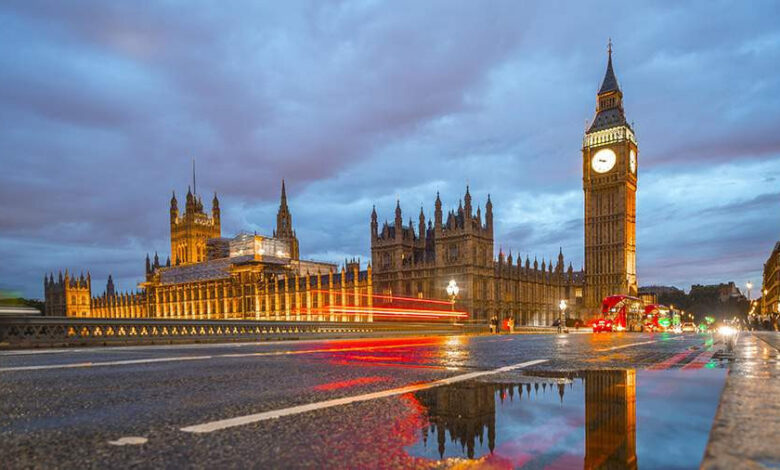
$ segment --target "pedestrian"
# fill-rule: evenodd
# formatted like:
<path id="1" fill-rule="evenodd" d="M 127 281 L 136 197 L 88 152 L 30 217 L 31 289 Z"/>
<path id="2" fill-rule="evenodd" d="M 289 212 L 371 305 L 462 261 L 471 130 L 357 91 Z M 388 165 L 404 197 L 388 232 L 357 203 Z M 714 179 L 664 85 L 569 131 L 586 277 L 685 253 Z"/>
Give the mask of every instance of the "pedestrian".
<path id="1" fill-rule="evenodd" d="M 510 317 L 507 322 L 510 334 L 512 334 L 514 333 L 515 321 L 513 317 Z"/>

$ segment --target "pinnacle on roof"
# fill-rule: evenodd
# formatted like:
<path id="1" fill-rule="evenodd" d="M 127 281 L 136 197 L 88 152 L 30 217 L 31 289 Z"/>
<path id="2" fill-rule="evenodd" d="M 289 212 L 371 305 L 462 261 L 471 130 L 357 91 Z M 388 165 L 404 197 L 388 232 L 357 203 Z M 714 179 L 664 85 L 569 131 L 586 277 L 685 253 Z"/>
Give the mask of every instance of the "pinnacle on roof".
<path id="1" fill-rule="evenodd" d="M 612 44 L 610 39 L 608 47 L 608 63 L 606 72 L 601 86 L 598 94 L 603 94 L 611 92 L 620 90 L 618 82 L 614 73 L 612 62 Z"/>

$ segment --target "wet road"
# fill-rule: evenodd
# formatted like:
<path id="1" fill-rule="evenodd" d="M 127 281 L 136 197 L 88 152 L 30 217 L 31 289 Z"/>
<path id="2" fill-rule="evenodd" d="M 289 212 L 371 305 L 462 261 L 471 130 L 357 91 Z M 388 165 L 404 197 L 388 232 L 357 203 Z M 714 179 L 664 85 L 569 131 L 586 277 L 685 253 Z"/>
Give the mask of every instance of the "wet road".
<path id="1" fill-rule="evenodd" d="M 713 343 L 707 336 L 654 334 L 574 334 L 565 336 L 537 335 L 446 337 L 79 349 L 0 353 L 0 464 L 3 468 L 206 467 L 307 468 L 434 467 L 487 462 L 496 467 L 575 468 L 585 464 L 638 461 L 640 467 L 695 468 L 700 461 L 726 373 L 713 358 Z M 675 446 L 675 453 L 654 449 Z"/>

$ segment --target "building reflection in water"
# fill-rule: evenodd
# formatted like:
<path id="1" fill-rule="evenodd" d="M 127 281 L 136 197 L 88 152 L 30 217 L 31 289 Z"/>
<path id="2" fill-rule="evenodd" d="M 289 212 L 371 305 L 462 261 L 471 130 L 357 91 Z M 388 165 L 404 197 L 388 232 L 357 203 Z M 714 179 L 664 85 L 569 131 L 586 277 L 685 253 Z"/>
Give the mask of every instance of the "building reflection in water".
<path id="1" fill-rule="evenodd" d="M 567 384 L 574 380 L 582 380 L 585 390 L 585 453 L 584 468 L 592 469 L 636 468 L 636 413 L 635 370 L 593 370 L 580 373 L 560 374 L 543 377 L 524 377 L 520 383 L 502 383 L 466 382 L 419 392 L 414 395 L 427 411 L 426 416 L 429 426 L 422 430 L 425 447 L 435 437 L 440 458 L 444 456 L 447 445 L 457 444 L 460 448 L 461 454 L 471 459 L 475 458 L 475 448 L 483 447 L 485 440 L 491 454 L 496 448 L 496 400 L 533 399 L 537 394 L 557 393 L 563 403 Z M 503 436 L 506 441 L 512 436 Z"/>
<path id="2" fill-rule="evenodd" d="M 586 442 L 584 469 L 637 469 L 636 446 L 636 379 L 634 370 L 595 370 L 584 372 L 585 392 Z"/>

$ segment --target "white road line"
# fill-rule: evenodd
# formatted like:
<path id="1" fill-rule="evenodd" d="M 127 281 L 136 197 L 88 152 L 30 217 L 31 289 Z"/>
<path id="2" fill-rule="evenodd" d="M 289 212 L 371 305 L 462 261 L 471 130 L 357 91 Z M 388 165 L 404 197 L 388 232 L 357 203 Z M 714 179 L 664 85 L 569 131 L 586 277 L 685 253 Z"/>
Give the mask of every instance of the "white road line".
<path id="1" fill-rule="evenodd" d="M 31 355 L 50 354 L 54 354 L 68 352 L 80 352 L 84 349 L 73 349 L 50 349 L 30 350 L 8 351 L 0 351 L 0 356 L 8 356 Z"/>
<path id="2" fill-rule="evenodd" d="M 244 353 L 231 353 L 214 355 L 192 356 L 180 356 L 145 359 L 93 362 L 81 362 L 73 363 L 10 367 L 0 368 L 0 372 L 6 372 L 40 370 L 109 366 L 116 366 L 163 362 L 169 362 L 212 359 L 217 358 L 236 358 L 293 355 L 357 351 L 368 351 L 384 349 L 403 348 L 426 346 L 437 346 L 436 342 L 429 343 L 407 344 L 399 344 L 337 348 L 310 349 Z"/>
<path id="3" fill-rule="evenodd" d="M 86 362 L 63 364 L 29 366 L 11 367 L 0 368 L 0 372 L 25 371 L 55 369 L 78 368 L 122 365 L 168 362 L 211 359 L 214 356 L 186 356 L 182 357 L 174 357 L 160 358 L 144 359 L 100 362 Z"/>
<path id="4" fill-rule="evenodd" d="M 640 342 L 625 344 L 626 345 L 615 346 L 606 348 L 598 349 L 594 350 L 597 352 L 602 352 L 616 350 L 630 347 L 658 342 L 658 340 L 652 340 L 648 341 Z"/>
<path id="5" fill-rule="evenodd" d="M 336 406 L 399 395 L 451 384 L 480 377 L 519 369 L 546 362 L 546 359 L 539 359 L 503 367 L 492 370 L 468 373 L 430 382 L 348 397 L 329 400 L 248 415 L 189 426 L 180 429 L 181 431 L 193 433 L 209 433 L 215 431 L 278 418 Z"/>

